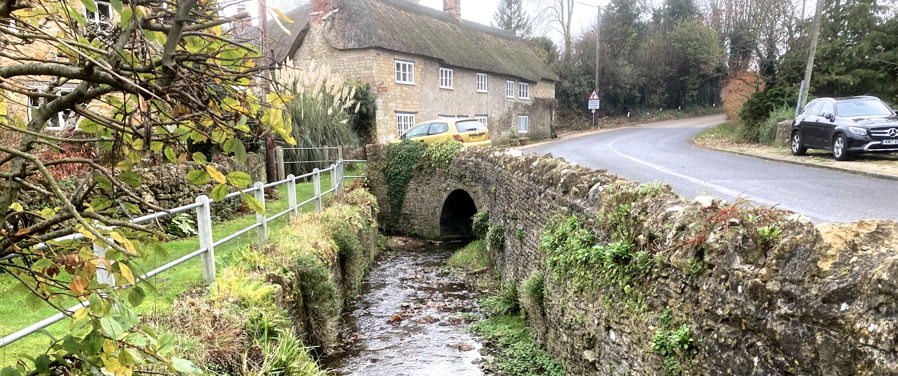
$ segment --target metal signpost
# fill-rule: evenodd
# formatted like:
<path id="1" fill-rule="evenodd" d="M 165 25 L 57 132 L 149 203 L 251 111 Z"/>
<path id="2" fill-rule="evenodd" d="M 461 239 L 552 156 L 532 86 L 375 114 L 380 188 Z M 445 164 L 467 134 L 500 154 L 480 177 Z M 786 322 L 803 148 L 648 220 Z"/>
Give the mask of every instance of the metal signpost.
<path id="1" fill-rule="evenodd" d="M 597 126 L 595 112 L 596 114 L 596 110 L 600 108 L 600 99 L 595 89 L 591 94 L 588 100 L 588 109 L 590 109 L 592 113 L 593 119 L 593 124 L 592 122 L 593 127 Z"/>

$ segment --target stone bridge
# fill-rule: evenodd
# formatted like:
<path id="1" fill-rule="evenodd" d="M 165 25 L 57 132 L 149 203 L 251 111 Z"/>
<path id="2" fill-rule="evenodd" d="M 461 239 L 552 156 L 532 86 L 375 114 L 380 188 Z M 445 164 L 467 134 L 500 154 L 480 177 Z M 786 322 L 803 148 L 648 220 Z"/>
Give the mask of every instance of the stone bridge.
<path id="1" fill-rule="evenodd" d="M 392 211 L 382 170 L 386 162 L 383 147 L 369 147 L 369 184 L 381 207 L 380 220 L 386 231 L 434 239 L 470 237 L 471 215 L 478 211 L 489 211 L 490 221 L 504 229 L 503 242 L 488 242 L 488 256 L 504 278 L 520 285 L 533 276 L 544 276 L 545 290 L 544 303 L 538 306 L 524 304 L 535 334 L 571 375 L 898 375 L 898 227 L 893 221 L 862 221 L 849 224 L 814 225 L 796 215 L 766 208 L 753 208 L 744 203 L 726 204 L 709 197 L 686 200 L 674 195 L 666 185 L 640 186 L 603 171 L 595 171 L 561 160 L 490 149 L 463 149 L 445 170 L 419 166 L 415 171 L 399 214 Z M 620 286 L 603 285 L 593 289 L 573 286 L 548 266 L 546 251 L 539 249 L 540 238 L 553 217 L 576 215 L 600 244 L 609 244 L 627 230 L 637 250 L 646 252 L 657 265 L 652 273 Z M 688 349 L 662 353 L 662 346 L 674 340 Z M 674 337 L 674 329 L 688 328 L 689 337 Z M 602 269 L 594 275 L 598 281 L 614 270 Z"/>

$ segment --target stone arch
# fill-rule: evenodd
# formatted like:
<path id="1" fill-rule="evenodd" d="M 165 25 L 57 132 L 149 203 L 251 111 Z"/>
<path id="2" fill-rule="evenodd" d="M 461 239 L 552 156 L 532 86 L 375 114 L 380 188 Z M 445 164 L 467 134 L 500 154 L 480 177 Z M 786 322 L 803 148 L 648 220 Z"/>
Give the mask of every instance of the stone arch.
<path id="1" fill-rule="evenodd" d="M 477 206 L 473 196 L 463 189 L 455 189 L 449 193 L 443 201 L 440 217 L 440 238 L 443 240 L 467 240 L 473 238 L 472 223 L 472 216 L 477 213 Z"/>

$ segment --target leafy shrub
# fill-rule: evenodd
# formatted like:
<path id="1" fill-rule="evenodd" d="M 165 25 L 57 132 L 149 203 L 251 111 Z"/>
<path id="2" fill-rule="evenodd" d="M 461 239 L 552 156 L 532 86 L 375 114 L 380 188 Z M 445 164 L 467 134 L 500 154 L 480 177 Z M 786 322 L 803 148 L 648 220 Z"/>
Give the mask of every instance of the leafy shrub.
<path id="1" fill-rule="evenodd" d="M 457 154 L 460 149 L 465 146 L 461 142 L 454 140 L 449 140 L 444 142 L 437 142 L 430 144 L 424 152 L 423 157 L 427 164 L 432 167 L 439 169 L 447 169 L 451 161 Z"/>
<path id="2" fill-rule="evenodd" d="M 777 108 L 770 113 L 768 118 L 761 128 L 759 138 L 760 143 L 766 145 L 773 145 L 775 142 L 776 133 L 778 128 L 778 123 L 782 121 L 794 119 L 794 108 L 787 106 L 783 106 Z"/>
<path id="3" fill-rule="evenodd" d="M 472 230 L 477 239 L 486 240 L 490 225 L 489 218 L 489 213 L 485 211 L 476 213 L 473 217 L 472 226 Z"/>
<path id="4" fill-rule="evenodd" d="M 752 94 L 739 111 L 739 117 L 741 125 L 741 136 L 744 141 L 756 143 L 760 141 L 760 130 L 762 126 L 767 120 L 772 112 L 777 108 L 794 106 L 797 102 L 798 92 L 798 86 L 776 85 L 765 90 Z"/>
<path id="5" fill-rule="evenodd" d="M 497 345 L 497 354 L 489 362 L 493 364 L 504 373 L 509 375 L 530 376 L 564 376 L 565 372 L 560 362 L 552 358 L 533 337 L 527 325 L 519 315 L 505 315 L 492 317 L 480 322 L 471 325 L 470 330 L 474 333 L 489 340 Z"/>
<path id="6" fill-rule="evenodd" d="M 493 223 L 489 226 L 489 230 L 487 234 L 487 240 L 490 250 L 494 252 L 504 252 L 505 236 L 505 230 L 504 226 L 500 223 Z"/>
<path id="7" fill-rule="evenodd" d="M 383 172 L 388 188 L 388 192 L 390 199 L 390 210 L 394 219 L 398 218 L 407 192 L 407 188 L 419 161 L 426 148 L 426 145 L 416 142 L 408 140 L 403 140 L 402 142 L 388 145 L 386 152 L 386 159 Z"/>
<path id="8" fill-rule="evenodd" d="M 654 335 L 650 346 L 651 350 L 664 357 L 663 361 L 665 372 L 670 375 L 680 375 L 682 371 L 678 361 L 678 357 L 693 356 L 696 352 L 694 341 L 691 330 L 685 323 L 678 328 L 671 330 L 663 328 L 659 328 Z"/>
<path id="9" fill-rule="evenodd" d="M 180 213 L 171 219 L 166 226 L 166 233 L 181 238 L 197 235 L 196 227 L 196 223 L 191 215 L 186 213 Z"/>
<path id="10" fill-rule="evenodd" d="M 540 271 L 534 271 L 523 283 L 524 296 L 526 297 L 530 304 L 541 309 L 545 307 L 545 282 L 544 280 L 545 276 Z"/>
<path id="11" fill-rule="evenodd" d="M 358 81 L 347 85 L 355 89 L 355 94 L 351 99 L 357 104 L 354 113 L 350 112 L 350 125 L 361 143 L 367 144 L 376 142 L 376 115 L 377 109 L 376 100 L 369 83 Z"/>
<path id="12" fill-rule="evenodd" d="M 481 302 L 489 314 L 494 315 L 503 315 L 520 313 L 520 304 L 517 286 L 514 281 L 508 281 L 503 284 L 497 295 L 486 298 Z"/>

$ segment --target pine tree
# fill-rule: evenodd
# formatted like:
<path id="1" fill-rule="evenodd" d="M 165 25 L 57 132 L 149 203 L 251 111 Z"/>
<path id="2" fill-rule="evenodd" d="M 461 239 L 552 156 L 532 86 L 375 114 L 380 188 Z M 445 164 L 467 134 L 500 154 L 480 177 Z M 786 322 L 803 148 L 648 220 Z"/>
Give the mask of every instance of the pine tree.
<path id="1" fill-rule="evenodd" d="M 526 36 L 530 34 L 531 30 L 531 26 L 529 18 L 523 8 L 523 0 L 500 0 L 500 3 L 494 15 L 495 26 L 512 32 L 518 36 Z"/>

